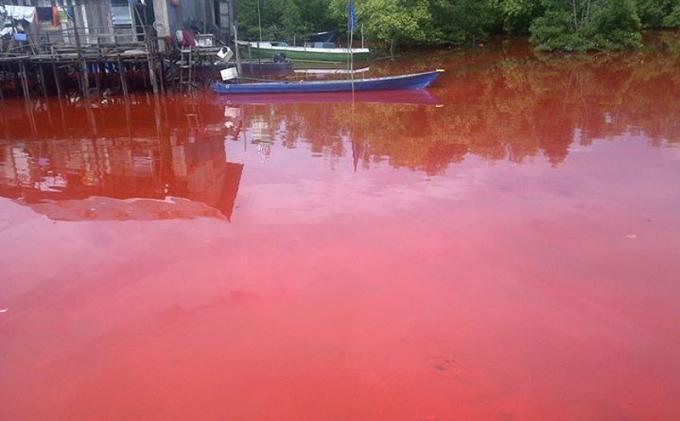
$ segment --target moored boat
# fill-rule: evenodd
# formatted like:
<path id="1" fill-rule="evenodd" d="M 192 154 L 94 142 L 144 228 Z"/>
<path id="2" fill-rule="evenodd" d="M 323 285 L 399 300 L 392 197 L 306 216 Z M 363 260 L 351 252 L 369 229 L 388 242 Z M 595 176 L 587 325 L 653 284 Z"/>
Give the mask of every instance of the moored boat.
<path id="1" fill-rule="evenodd" d="M 286 73 L 292 69 L 293 65 L 291 61 L 287 60 L 283 61 L 265 60 L 241 60 L 241 67 L 246 74 L 271 74 Z M 230 62 L 226 63 L 221 63 L 217 67 L 220 69 L 236 67 L 238 66 L 235 62 Z"/>
<path id="2" fill-rule="evenodd" d="M 311 75 L 316 76 L 339 75 L 348 75 L 364 73 L 370 71 L 370 67 L 363 67 L 365 68 L 353 69 L 354 70 L 333 68 L 329 69 L 295 69 L 293 73 Z"/>
<path id="3" fill-rule="evenodd" d="M 213 86 L 214 91 L 221 94 L 257 94 L 290 93 L 336 92 L 371 91 L 424 89 L 438 78 L 445 70 L 439 69 L 435 71 L 397 76 L 348 80 L 310 81 L 291 82 L 287 81 L 259 83 L 227 84 L 216 82 Z"/>
<path id="4" fill-rule="evenodd" d="M 345 48 L 335 48 L 303 47 L 289 46 L 285 43 L 279 42 L 239 42 L 244 58 L 272 58 L 278 54 L 285 54 L 285 57 L 293 61 L 312 62 L 337 62 L 335 63 L 347 62 L 350 49 Z M 354 62 L 366 61 L 370 58 L 370 52 L 368 48 L 351 49 Z"/>

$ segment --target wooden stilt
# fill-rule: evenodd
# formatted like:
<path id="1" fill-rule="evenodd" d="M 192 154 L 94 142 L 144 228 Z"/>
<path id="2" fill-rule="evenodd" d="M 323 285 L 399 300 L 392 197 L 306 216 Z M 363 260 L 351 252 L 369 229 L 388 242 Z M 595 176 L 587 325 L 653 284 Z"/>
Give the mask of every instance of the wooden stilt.
<path id="1" fill-rule="evenodd" d="M 15 94 L 17 97 L 21 95 L 21 86 L 19 73 L 17 73 L 17 77 L 15 78 L 13 83 Z"/>
<path id="2" fill-rule="evenodd" d="M 140 65 L 140 73 L 142 73 L 142 79 L 145 92 L 146 90 L 147 92 L 148 88 L 147 78 L 143 76 L 143 71 Z M 148 64 L 148 59 L 147 62 Z M 148 65 L 147 66 L 148 68 Z"/>
<path id="3" fill-rule="evenodd" d="M 101 85 L 102 87 L 101 80 L 101 69 L 102 67 L 100 62 L 98 62 L 94 65 L 96 66 L 95 71 L 95 84 L 96 90 L 98 95 L 101 95 Z"/>
<path id="4" fill-rule="evenodd" d="M 161 59 L 159 55 L 160 60 L 159 61 L 159 66 L 160 86 L 161 94 L 165 94 L 165 78 L 163 62 L 162 57 Z"/>
<path id="5" fill-rule="evenodd" d="M 89 78 L 87 64 L 82 52 L 78 22 L 80 13 L 79 6 L 80 8 L 79 2 L 74 0 L 73 7 L 74 14 L 73 27 L 78 57 L 78 64 L 81 82 L 81 88 L 85 99 L 89 98 Z"/>
<path id="6" fill-rule="evenodd" d="M 41 61 L 38 64 L 39 70 L 38 74 L 40 82 L 42 92 L 44 97 L 47 98 L 48 95 L 46 82 L 44 69 Z"/>
<path id="7" fill-rule="evenodd" d="M 4 93 L 2 89 L 2 79 L 0 79 L 0 99 L 4 99 Z M 5 74 L 3 66 L 0 66 L 0 74 Z"/>
<path id="8" fill-rule="evenodd" d="M 30 126 L 32 135 L 35 136 L 37 135 L 37 127 L 34 114 L 33 111 L 33 104 L 29 101 L 28 100 L 24 102 L 26 111 L 26 115 Z"/>
<path id="9" fill-rule="evenodd" d="M 19 64 L 20 68 L 20 74 L 21 84 L 23 92 L 24 98 L 30 100 L 30 91 L 29 87 L 27 74 L 26 71 L 25 64 L 22 60 Z"/>
<path id="10" fill-rule="evenodd" d="M 119 72 L 122 90 L 125 97 L 126 99 L 128 96 L 128 90 L 124 65 L 122 61 L 120 56 L 118 56 L 118 62 Z"/>
<path id="11" fill-rule="evenodd" d="M 54 54 L 53 52 L 51 66 L 52 66 L 53 76 L 54 79 L 57 92 L 58 98 L 61 99 L 63 94 L 62 93 L 62 86 L 61 79 L 59 76 L 59 71 L 58 67 L 56 63 L 56 57 L 55 59 Z"/>
<path id="12" fill-rule="evenodd" d="M 153 93 L 157 96 L 159 92 L 158 84 L 155 72 L 155 68 L 151 55 L 149 55 L 147 62 L 148 62 L 149 74 L 150 82 L 152 86 Z"/>
<path id="13" fill-rule="evenodd" d="M 84 98 L 89 98 L 89 71 L 87 65 L 86 59 L 82 59 L 80 64 L 81 68 L 81 73 L 82 87 Z"/>
<path id="14" fill-rule="evenodd" d="M 134 62 L 131 62 L 129 67 L 131 71 L 130 88 L 131 91 L 135 91 L 136 85 L 136 79 L 135 75 L 136 69 L 135 71 L 135 66 Z"/>

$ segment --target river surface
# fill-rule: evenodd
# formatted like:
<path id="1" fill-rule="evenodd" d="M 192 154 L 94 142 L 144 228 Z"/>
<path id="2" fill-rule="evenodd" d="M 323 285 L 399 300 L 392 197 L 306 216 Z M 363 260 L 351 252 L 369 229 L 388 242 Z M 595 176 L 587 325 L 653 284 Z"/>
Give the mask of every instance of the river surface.
<path id="1" fill-rule="evenodd" d="M 411 420 L 520 419 L 525 420 L 680 419 L 680 54 L 656 51 L 592 56 L 536 56 L 521 44 L 464 52 L 435 52 L 372 64 L 369 76 L 445 67 L 447 71 L 428 92 L 227 99 L 206 92 L 190 96 L 107 98 L 86 106 L 81 100 L 0 100 L 0 420 L 187 419 L 191 420 Z"/>

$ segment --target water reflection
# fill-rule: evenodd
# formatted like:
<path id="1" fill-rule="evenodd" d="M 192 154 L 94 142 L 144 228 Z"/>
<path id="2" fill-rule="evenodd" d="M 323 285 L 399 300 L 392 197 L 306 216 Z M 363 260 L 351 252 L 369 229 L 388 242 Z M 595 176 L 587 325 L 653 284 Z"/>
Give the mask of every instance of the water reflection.
<path id="1" fill-rule="evenodd" d="M 93 109 L 80 104 L 67 105 L 52 101 L 41 101 L 31 104 L 28 108 L 5 113 L 5 138 L 0 144 L 0 195 L 13 199 L 54 220 L 76 221 L 81 220 L 169 219 L 202 217 L 231 218 L 243 168 L 243 164 L 228 162 L 224 142 L 224 135 L 233 131 L 235 127 L 203 124 L 200 114 L 194 107 L 166 100 L 154 102 L 145 97 L 128 104 L 105 101 Z"/>
<path id="2" fill-rule="evenodd" d="M 680 113 L 680 56 L 646 52 L 621 55 L 583 56 L 578 57 L 536 56 L 523 46 L 482 52 L 472 57 L 466 54 L 450 54 L 433 58 L 412 68 L 394 67 L 390 72 L 423 70 L 417 66 L 451 68 L 431 93 L 441 100 L 443 107 L 416 106 L 396 103 L 386 104 L 357 103 L 354 107 L 328 103 L 321 106 L 301 102 L 248 108 L 249 128 L 260 138 L 265 138 L 264 127 L 269 129 L 269 138 L 275 138 L 281 127 L 287 132 L 277 138 L 287 147 L 294 147 L 300 142 L 310 144 L 312 152 L 325 156 L 350 156 L 359 148 L 364 169 L 386 160 L 390 166 L 424 171 L 431 175 L 440 174 L 451 165 L 473 155 L 489 160 L 508 160 L 519 163 L 535 157 L 544 157 L 556 167 L 565 160 L 574 145 L 587 146 L 597 139 L 608 139 L 627 134 L 644 136 L 653 145 L 680 142 L 680 127 L 677 117 Z"/>
<path id="3" fill-rule="evenodd" d="M 29 104 L 1 101 L 0 193 L 56 220 L 189 218 L 201 216 L 231 218 L 244 164 L 229 162 L 228 145 L 253 145 L 257 159 L 264 160 L 304 145 L 312 157 L 328 159 L 334 169 L 341 160 L 347 160 L 346 170 L 370 170 L 375 167 L 406 168 L 435 176 L 470 155 L 487 160 L 508 160 L 522 164 L 534 158 L 546 159 L 557 168 L 577 145 L 587 146 L 597 139 L 610 139 L 623 135 L 640 135 L 656 146 L 680 142 L 680 100 L 680 56 L 652 51 L 628 54 L 567 57 L 534 55 L 524 45 L 508 45 L 500 49 L 477 52 L 441 54 L 377 66 L 377 72 L 419 71 L 422 66 L 450 68 L 432 91 L 412 92 L 222 97 L 210 94 L 155 99 L 151 96 L 136 96 L 129 102 L 108 98 L 88 107 L 80 100 L 69 103 L 46 99 Z"/>
<path id="4" fill-rule="evenodd" d="M 440 100 L 428 90 L 404 90 L 406 91 L 359 92 L 315 93 L 301 94 L 297 93 L 289 94 L 270 94 L 238 95 L 224 96 L 219 99 L 222 102 L 229 105 L 260 105 L 283 104 L 317 104 L 360 103 L 393 104 L 436 105 L 440 105 L 444 103 Z"/>

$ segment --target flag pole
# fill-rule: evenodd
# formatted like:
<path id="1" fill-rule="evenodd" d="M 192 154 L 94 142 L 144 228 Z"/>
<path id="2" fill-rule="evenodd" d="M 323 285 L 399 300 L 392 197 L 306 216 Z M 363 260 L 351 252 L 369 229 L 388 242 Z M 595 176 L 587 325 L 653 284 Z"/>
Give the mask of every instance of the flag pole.
<path id="1" fill-rule="evenodd" d="M 352 49 L 353 39 L 353 34 L 355 29 L 356 23 L 356 18 L 354 4 L 354 0 L 349 0 L 348 5 L 348 19 L 349 41 L 348 47 L 349 53 L 349 63 L 351 80 L 352 92 L 354 95 L 354 83 L 353 60 L 353 53 Z"/>
<path id="2" fill-rule="evenodd" d="M 354 81 L 353 62 L 353 54 L 352 50 L 353 38 L 353 31 L 350 35 L 350 43 L 349 47 L 350 51 L 350 72 L 352 83 L 352 92 L 354 92 Z"/>

